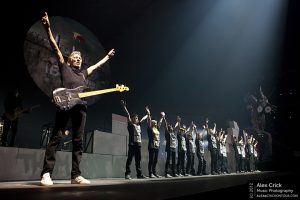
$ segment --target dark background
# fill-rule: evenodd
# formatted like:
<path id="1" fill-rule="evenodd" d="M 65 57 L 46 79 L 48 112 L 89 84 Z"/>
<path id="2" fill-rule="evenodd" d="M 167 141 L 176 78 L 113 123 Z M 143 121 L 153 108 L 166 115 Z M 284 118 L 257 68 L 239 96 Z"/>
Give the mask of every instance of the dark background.
<path id="1" fill-rule="evenodd" d="M 49 16 L 61 16 L 73 19 L 89 29 L 98 39 L 107 52 L 114 47 L 116 51 L 115 57 L 109 61 L 111 73 L 111 86 L 121 82 L 131 88 L 129 92 L 107 94 L 88 108 L 87 131 L 96 129 L 111 131 L 111 113 L 124 115 L 119 103 L 120 99 L 126 99 L 129 111 L 143 115 L 145 106 L 149 105 L 154 117 L 159 116 L 159 111 L 165 111 L 170 121 L 175 121 L 176 115 L 181 115 L 185 124 L 189 124 L 192 119 L 200 127 L 206 116 L 219 127 L 228 128 L 227 120 L 237 121 L 241 129 L 251 126 L 249 113 L 246 109 L 245 97 L 248 93 L 257 95 L 261 85 L 270 102 L 277 106 L 277 112 L 267 117 L 267 131 L 271 133 L 273 138 L 273 161 L 271 168 L 287 168 L 287 164 L 294 161 L 295 154 L 299 155 L 299 134 L 297 130 L 296 118 L 299 99 L 296 81 L 298 77 L 299 57 L 299 1 L 295 0 L 238 1 L 204 0 L 200 1 L 194 0 L 142 0 L 111 0 L 107 1 L 95 0 L 55 1 L 30 1 L 20 3 L 9 2 L 10 6 L 3 6 L 9 14 L 2 13 L 1 35 L 2 43 L 2 60 L 0 104 L 7 92 L 14 87 L 20 88 L 25 106 L 40 104 L 40 108 L 21 118 L 16 143 L 18 147 L 39 148 L 40 134 L 42 126 L 54 120 L 55 109 L 50 100 L 35 84 L 28 73 L 24 60 L 24 42 L 27 32 L 33 24 L 40 20 L 46 10 Z"/>

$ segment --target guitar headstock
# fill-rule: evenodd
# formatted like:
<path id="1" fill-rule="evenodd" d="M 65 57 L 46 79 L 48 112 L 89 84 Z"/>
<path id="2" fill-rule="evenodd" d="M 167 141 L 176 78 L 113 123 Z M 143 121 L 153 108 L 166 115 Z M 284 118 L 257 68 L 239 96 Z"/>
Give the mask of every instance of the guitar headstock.
<path id="1" fill-rule="evenodd" d="M 129 88 L 127 86 L 123 85 L 116 84 L 116 90 L 120 92 L 127 91 L 129 91 Z"/>

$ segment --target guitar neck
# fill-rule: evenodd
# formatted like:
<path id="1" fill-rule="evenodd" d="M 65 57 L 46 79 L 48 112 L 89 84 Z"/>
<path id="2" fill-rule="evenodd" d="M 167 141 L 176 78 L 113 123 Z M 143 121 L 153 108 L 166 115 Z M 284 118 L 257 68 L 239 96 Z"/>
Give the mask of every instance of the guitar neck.
<path id="1" fill-rule="evenodd" d="M 102 94 L 107 93 L 118 91 L 117 88 L 110 88 L 112 89 L 107 89 L 94 91 L 79 93 L 78 94 L 79 98 L 83 98 L 91 96 L 98 95 Z"/>

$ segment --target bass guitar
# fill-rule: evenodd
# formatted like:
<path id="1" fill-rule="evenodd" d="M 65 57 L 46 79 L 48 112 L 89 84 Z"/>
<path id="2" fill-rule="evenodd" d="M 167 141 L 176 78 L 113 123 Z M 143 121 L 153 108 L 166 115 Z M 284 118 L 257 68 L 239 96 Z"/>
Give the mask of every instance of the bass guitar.
<path id="1" fill-rule="evenodd" d="M 92 96 L 97 95 L 114 92 L 117 91 L 121 92 L 125 91 L 129 91 L 129 88 L 123 85 L 119 85 L 117 84 L 115 88 L 111 88 L 107 89 L 93 91 L 83 92 L 89 88 L 82 86 L 72 89 L 62 88 L 58 88 L 53 91 L 53 101 L 57 107 L 58 107 L 62 110 L 69 110 L 72 108 L 76 105 L 87 105 L 87 100 L 86 102 L 83 98 Z"/>
<path id="2" fill-rule="evenodd" d="M 4 115 L 11 121 L 15 120 L 23 115 L 23 114 L 31 112 L 33 109 L 38 107 L 41 105 L 33 105 L 35 106 L 24 108 L 20 108 L 20 107 L 15 109 L 13 113 L 5 112 Z"/>

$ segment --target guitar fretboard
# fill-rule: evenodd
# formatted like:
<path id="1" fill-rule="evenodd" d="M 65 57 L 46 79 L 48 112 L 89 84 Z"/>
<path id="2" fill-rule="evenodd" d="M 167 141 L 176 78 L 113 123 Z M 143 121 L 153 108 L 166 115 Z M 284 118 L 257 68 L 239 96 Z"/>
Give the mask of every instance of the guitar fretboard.
<path id="1" fill-rule="evenodd" d="M 118 91 L 118 89 L 116 88 L 110 88 L 112 89 L 107 89 L 94 91 L 79 93 L 78 94 L 79 98 L 83 98 L 91 96 L 98 95 L 102 94 L 107 93 Z"/>

